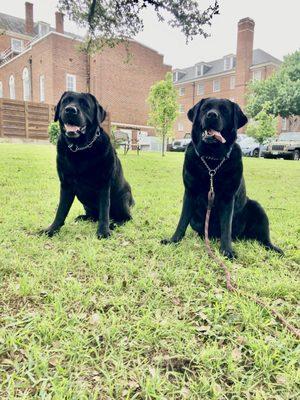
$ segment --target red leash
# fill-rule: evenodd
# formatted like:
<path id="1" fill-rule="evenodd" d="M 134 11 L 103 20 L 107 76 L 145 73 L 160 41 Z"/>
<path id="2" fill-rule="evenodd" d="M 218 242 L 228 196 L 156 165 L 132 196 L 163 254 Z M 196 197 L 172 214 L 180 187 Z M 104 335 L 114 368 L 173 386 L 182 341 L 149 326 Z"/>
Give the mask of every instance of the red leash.
<path id="1" fill-rule="evenodd" d="M 282 315 L 273 308 L 269 306 L 263 301 L 255 296 L 245 292 L 235 286 L 232 285 L 231 280 L 231 275 L 225 264 L 212 250 L 210 246 L 210 242 L 208 236 L 208 232 L 210 216 L 212 207 L 213 207 L 215 194 L 213 184 L 213 177 L 217 171 L 216 170 L 212 170 L 215 171 L 214 175 L 209 172 L 210 178 L 210 189 L 208 193 L 208 203 L 205 222 L 205 242 L 206 248 L 208 253 L 213 259 L 223 270 L 225 274 L 226 280 L 226 286 L 229 291 L 234 292 L 244 297 L 246 297 L 265 309 L 276 318 L 294 335 L 300 340 L 300 330 L 295 327 L 288 322 Z"/>

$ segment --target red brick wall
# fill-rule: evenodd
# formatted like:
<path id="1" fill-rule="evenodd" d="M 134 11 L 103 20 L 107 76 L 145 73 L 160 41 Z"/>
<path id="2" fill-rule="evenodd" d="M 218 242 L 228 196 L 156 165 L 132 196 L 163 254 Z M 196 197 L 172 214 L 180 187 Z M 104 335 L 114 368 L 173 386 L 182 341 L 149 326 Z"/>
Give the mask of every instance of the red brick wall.
<path id="1" fill-rule="evenodd" d="M 150 88 L 156 81 L 164 78 L 166 73 L 171 70 L 171 67 L 163 64 L 163 56 L 152 50 L 136 42 L 130 42 L 129 49 L 131 56 L 129 63 L 124 62 L 127 56 L 125 47 L 122 44 L 113 49 L 106 49 L 101 53 L 92 58 L 91 63 L 91 92 L 94 93 L 104 107 L 109 111 L 112 122 L 120 122 L 137 125 L 148 125 L 148 107 L 146 101 Z"/>
<path id="2" fill-rule="evenodd" d="M 8 84 L 10 75 L 13 74 L 15 79 L 16 97 L 17 100 L 23 100 L 23 88 L 22 73 L 25 66 L 30 70 L 30 58 L 32 61 L 32 101 L 39 101 L 39 78 L 40 74 L 45 74 L 45 102 L 48 103 L 53 104 L 53 57 L 53 34 L 35 44 L 31 50 L 25 52 L 0 68 L 0 79 L 3 83 L 3 97 L 9 97 L 9 84 Z"/>
<path id="3" fill-rule="evenodd" d="M 110 114 L 111 121 L 131 125 L 148 125 L 148 108 L 146 101 L 149 92 L 150 86 L 158 80 L 163 79 L 167 71 L 171 71 L 171 67 L 163 64 L 163 56 L 152 50 L 136 42 L 131 42 L 129 48 L 131 55 L 130 63 L 125 63 L 127 55 L 123 44 L 113 49 L 107 49 L 91 59 L 91 92 L 95 94 L 99 101 Z M 62 94 L 66 89 L 66 74 L 76 75 L 76 90 L 80 92 L 86 92 L 88 79 L 88 62 L 86 54 L 78 51 L 79 42 L 58 34 L 50 34 L 33 45 L 31 49 L 0 68 L 0 79 L 3 83 L 4 97 L 9 97 L 9 77 L 12 73 L 15 77 L 16 93 L 16 99 L 23 100 L 23 92 L 22 71 L 25 66 L 29 67 L 29 60 L 32 59 L 32 101 L 39 101 L 40 97 L 39 90 L 39 78 L 42 73 L 45 77 L 45 103 L 56 104 Z M 153 134 L 153 130 L 148 131 Z"/>

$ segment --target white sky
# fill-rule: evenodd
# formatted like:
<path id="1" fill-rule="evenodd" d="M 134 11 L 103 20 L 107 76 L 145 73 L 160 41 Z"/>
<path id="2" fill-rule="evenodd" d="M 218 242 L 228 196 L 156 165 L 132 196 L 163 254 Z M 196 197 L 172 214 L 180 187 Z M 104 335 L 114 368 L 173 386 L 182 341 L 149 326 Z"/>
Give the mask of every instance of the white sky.
<path id="1" fill-rule="evenodd" d="M 235 53 L 236 49 L 237 20 L 248 16 L 255 20 L 254 48 L 261 48 L 276 57 L 282 59 L 284 55 L 292 52 L 300 48 L 300 25 L 299 21 L 300 11 L 300 0 L 220 0 L 220 15 L 215 16 L 210 31 L 211 37 L 205 39 L 201 37 L 193 40 L 190 44 L 186 45 L 184 35 L 178 30 L 172 29 L 166 24 L 159 23 L 153 11 L 149 10 L 144 12 L 144 18 L 145 30 L 135 38 L 164 55 L 166 63 L 179 68 L 192 65 L 200 61 L 210 61 L 221 57 L 226 54 Z M 41 20 L 55 25 L 55 13 L 57 6 L 57 0 L 30 0 L 34 5 L 34 21 Z M 11 0 L 7 1 L 1 0 L 0 12 L 24 18 L 25 14 L 24 0 Z M 82 34 L 74 24 L 65 19 L 65 29 L 72 32 Z M 199 0 L 204 7 L 208 4 L 210 0 Z"/>

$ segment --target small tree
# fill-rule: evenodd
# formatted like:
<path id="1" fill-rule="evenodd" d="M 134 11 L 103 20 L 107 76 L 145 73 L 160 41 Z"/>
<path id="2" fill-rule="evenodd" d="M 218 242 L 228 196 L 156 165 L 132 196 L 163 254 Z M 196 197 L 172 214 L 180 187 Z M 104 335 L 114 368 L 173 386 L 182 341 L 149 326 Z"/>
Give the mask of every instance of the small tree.
<path id="1" fill-rule="evenodd" d="M 270 107 L 269 103 L 265 103 L 262 110 L 254 117 L 253 121 L 248 124 L 246 130 L 246 134 L 256 139 L 260 144 L 264 143 L 267 138 L 273 137 L 276 133 L 276 117 L 269 113 L 268 107 Z"/>
<path id="2" fill-rule="evenodd" d="M 165 154 L 165 146 L 166 138 L 172 133 L 173 125 L 178 114 L 178 109 L 179 105 L 177 101 L 177 92 L 173 84 L 172 79 L 172 75 L 169 71 L 166 75 L 165 80 L 159 81 L 153 85 L 150 89 L 149 95 L 147 100 L 150 107 L 149 118 L 149 124 L 154 126 L 162 138 L 162 156 L 166 155 Z"/>
<path id="3" fill-rule="evenodd" d="M 49 139 L 52 144 L 56 145 L 58 138 L 58 137 L 60 133 L 60 127 L 58 122 L 53 122 L 49 124 L 48 129 Z"/>

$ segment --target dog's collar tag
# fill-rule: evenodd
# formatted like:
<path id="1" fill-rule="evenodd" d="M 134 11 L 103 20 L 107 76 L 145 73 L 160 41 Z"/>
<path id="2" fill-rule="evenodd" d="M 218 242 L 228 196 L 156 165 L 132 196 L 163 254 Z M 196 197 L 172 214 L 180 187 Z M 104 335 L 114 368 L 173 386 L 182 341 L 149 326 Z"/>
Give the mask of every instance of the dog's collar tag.
<path id="1" fill-rule="evenodd" d="M 98 137 L 100 136 L 101 132 L 100 127 L 98 126 L 94 136 L 90 143 L 82 147 L 78 147 L 76 144 L 74 148 L 73 149 L 74 144 L 69 144 L 68 147 L 72 152 L 76 152 L 78 151 L 85 150 L 92 147 L 92 146 Z"/>

